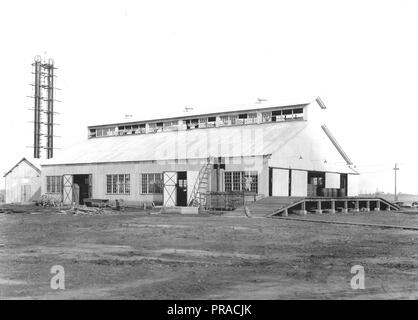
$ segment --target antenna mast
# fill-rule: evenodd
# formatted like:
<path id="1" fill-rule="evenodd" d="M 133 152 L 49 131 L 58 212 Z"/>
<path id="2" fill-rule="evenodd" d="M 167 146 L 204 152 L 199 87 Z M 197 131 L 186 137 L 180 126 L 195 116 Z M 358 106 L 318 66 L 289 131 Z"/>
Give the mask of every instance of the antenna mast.
<path id="1" fill-rule="evenodd" d="M 53 157 L 54 143 L 54 126 L 56 125 L 54 122 L 54 116 L 56 113 L 54 110 L 54 102 L 56 101 L 54 95 L 55 88 L 54 83 L 54 70 L 57 69 L 54 65 L 54 60 L 42 61 L 42 59 L 39 55 L 34 58 L 34 62 L 32 65 L 34 68 L 34 83 L 32 84 L 34 88 L 34 94 L 32 98 L 34 99 L 34 143 L 33 147 L 34 151 L 34 158 L 41 158 L 41 149 L 43 148 L 47 150 L 47 158 L 49 159 Z M 46 137 L 46 145 L 42 145 L 41 135 Z M 42 113 L 46 115 L 43 120 Z M 47 131 L 43 135 L 42 131 Z"/>

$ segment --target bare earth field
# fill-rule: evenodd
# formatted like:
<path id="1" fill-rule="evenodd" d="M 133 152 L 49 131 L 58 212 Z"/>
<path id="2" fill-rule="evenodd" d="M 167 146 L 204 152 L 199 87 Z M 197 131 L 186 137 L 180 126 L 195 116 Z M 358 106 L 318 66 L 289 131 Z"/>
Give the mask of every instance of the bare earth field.
<path id="1" fill-rule="evenodd" d="M 18 213 L 0 215 L 0 299 L 418 299 L 418 231 L 360 226 L 340 225 L 278 219 L 212 216 L 150 215 L 145 212 L 130 212 L 105 215 L 74 216 L 53 213 L 49 211 L 36 214 Z M 392 212 L 309 216 L 305 219 L 400 225 L 418 227 L 418 215 Z M 351 269 L 355 264 L 365 267 L 365 290 L 353 290 L 350 285 Z M 65 290 L 50 289 L 51 269 L 53 265 L 62 265 L 65 270 Z"/>

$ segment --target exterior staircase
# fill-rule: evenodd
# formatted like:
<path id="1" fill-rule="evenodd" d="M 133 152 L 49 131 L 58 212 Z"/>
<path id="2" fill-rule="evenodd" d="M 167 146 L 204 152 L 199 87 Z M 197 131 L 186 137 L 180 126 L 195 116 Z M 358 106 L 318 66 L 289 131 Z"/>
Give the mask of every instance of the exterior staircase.
<path id="1" fill-rule="evenodd" d="M 189 206 L 197 207 L 201 208 L 206 206 L 206 195 L 208 188 L 209 178 L 212 170 L 212 166 L 208 158 L 207 164 L 206 162 L 199 171 L 195 184 L 191 192 L 190 197 L 188 201 Z"/>

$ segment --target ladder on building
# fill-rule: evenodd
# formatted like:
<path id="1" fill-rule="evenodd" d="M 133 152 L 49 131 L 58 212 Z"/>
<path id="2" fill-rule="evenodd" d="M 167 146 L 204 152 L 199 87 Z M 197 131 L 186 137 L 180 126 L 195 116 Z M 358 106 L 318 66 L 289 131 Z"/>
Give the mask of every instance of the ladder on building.
<path id="1" fill-rule="evenodd" d="M 209 158 L 206 164 L 205 163 L 199 171 L 195 184 L 191 192 L 190 197 L 188 202 L 189 206 L 200 207 L 205 207 L 206 203 L 206 194 L 208 190 L 209 177 L 211 172 L 211 166 Z"/>

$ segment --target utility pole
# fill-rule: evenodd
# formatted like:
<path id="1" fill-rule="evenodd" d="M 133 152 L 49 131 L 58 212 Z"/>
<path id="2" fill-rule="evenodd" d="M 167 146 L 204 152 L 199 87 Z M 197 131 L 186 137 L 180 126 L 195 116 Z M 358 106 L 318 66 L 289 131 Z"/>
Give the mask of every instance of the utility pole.
<path id="1" fill-rule="evenodd" d="M 397 190 L 397 171 L 399 170 L 398 165 L 399 164 L 395 163 L 395 167 L 393 168 L 394 172 L 394 176 L 395 188 L 394 201 L 398 201 Z"/>

